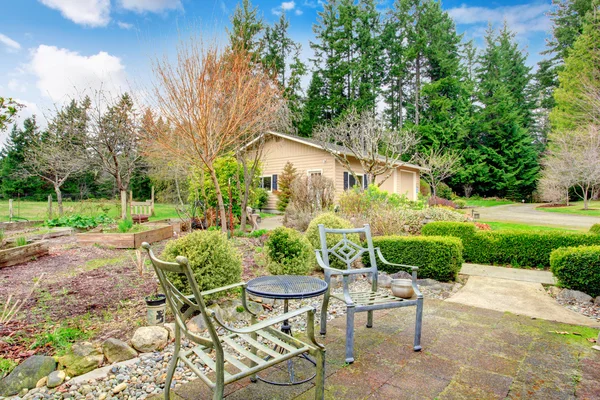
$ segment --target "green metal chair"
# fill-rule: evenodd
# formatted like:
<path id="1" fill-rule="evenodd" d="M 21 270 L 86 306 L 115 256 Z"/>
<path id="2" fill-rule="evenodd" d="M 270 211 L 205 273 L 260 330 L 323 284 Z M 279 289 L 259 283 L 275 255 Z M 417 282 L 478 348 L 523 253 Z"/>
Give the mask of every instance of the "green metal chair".
<path id="1" fill-rule="evenodd" d="M 385 260 L 379 248 L 374 248 L 369 225 L 365 224 L 363 228 L 349 229 L 334 229 L 326 228 L 320 223 L 319 229 L 321 249 L 315 251 L 318 264 L 324 270 L 325 280 L 329 285 L 324 297 L 321 315 L 320 335 L 326 335 L 327 311 L 330 298 L 332 297 L 345 303 L 347 314 L 346 339 L 346 362 L 350 363 L 354 362 L 354 316 L 356 312 L 368 312 L 367 328 L 371 328 L 373 324 L 373 311 L 399 307 L 416 306 L 416 321 L 413 351 L 421 351 L 420 343 L 422 324 L 423 297 L 416 283 L 418 267 L 391 263 Z M 377 264 L 378 260 L 387 265 L 412 270 L 412 286 L 417 298 L 408 300 L 379 292 L 377 288 L 378 271 Z M 372 286 L 370 291 L 358 292 L 350 292 L 349 285 L 349 277 L 356 274 L 370 274 L 372 278 Z M 343 282 L 343 294 L 330 294 L 332 275 L 341 275 Z M 368 252 L 370 263 L 369 268 L 351 268 L 355 261 L 362 257 L 364 252 Z M 348 239 L 348 234 L 361 234 L 365 236 L 367 248 Z M 335 257 L 343 262 L 348 267 L 344 270 L 330 267 L 330 256 Z M 342 237 L 333 247 L 328 248 L 326 239 L 328 235 L 338 235 Z"/>
<path id="2" fill-rule="evenodd" d="M 225 385 L 249 376 L 254 383 L 258 372 L 307 352 L 316 359 L 316 383 L 315 399 L 324 399 L 325 359 L 325 348 L 316 341 L 314 333 L 314 319 L 315 309 L 311 307 L 304 307 L 267 320 L 257 322 L 255 313 L 248 309 L 244 282 L 212 290 L 201 292 L 185 257 L 177 257 L 176 262 L 165 262 L 155 257 L 148 243 L 143 243 L 142 247 L 147 250 L 168 304 L 175 318 L 175 346 L 173 356 L 168 368 L 165 384 L 165 399 L 169 399 L 172 379 L 178 361 L 182 361 L 205 383 L 213 390 L 213 400 L 223 399 Z M 243 308 L 251 315 L 251 325 L 243 328 L 233 328 L 228 326 L 211 310 L 207 310 L 202 297 L 237 288 L 240 288 Z M 307 314 L 307 335 L 310 343 L 306 343 L 276 329 L 272 326 L 303 314 Z M 185 297 L 169 280 L 168 273 L 178 273 L 186 276 L 193 295 Z M 199 312 L 202 316 L 208 330 L 208 337 L 198 335 L 188 329 L 186 321 Z M 190 349 L 181 349 L 182 334 L 197 346 Z M 220 335 L 215 327 L 215 323 L 226 331 L 226 335 Z M 206 373 L 199 369 L 196 361 L 211 372 Z"/>

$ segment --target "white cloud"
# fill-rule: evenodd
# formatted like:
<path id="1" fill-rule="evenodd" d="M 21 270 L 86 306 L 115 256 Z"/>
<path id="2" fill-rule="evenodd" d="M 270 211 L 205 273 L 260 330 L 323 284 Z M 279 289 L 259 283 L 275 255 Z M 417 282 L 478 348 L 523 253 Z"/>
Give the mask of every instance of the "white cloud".
<path id="1" fill-rule="evenodd" d="M 296 16 L 297 14 L 298 16 L 303 14 L 303 11 L 299 9 L 296 9 L 295 12 Z"/>
<path id="2" fill-rule="evenodd" d="M 511 6 L 505 6 L 493 8 L 479 7 L 470 7 L 465 5 L 447 10 L 458 25 L 475 25 L 491 23 L 493 25 L 497 25 L 506 22 L 511 30 L 518 34 L 526 34 L 530 32 L 547 32 L 550 28 L 550 21 L 546 13 L 550 10 L 550 5 L 545 3 L 535 3 Z"/>
<path id="3" fill-rule="evenodd" d="M 64 17 L 78 24 L 94 27 L 105 26 L 110 22 L 110 0 L 38 0 L 43 4 L 55 10 L 59 10 Z"/>
<path id="4" fill-rule="evenodd" d="M 22 93 L 26 92 L 26 85 L 19 81 L 19 80 L 12 78 L 14 79 L 9 80 L 8 84 L 7 85 L 9 90 L 13 92 L 18 92 Z"/>
<path id="5" fill-rule="evenodd" d="M 118 21 L 117 24 L 120 27 L 118 28 L 129 30 L 134 28 L 135 27 L 131 24 L 120 21 Z"/>
<path id="6" fill-rule="evenodd" d="M 296 6 L 296 5 L 295 1 L 284 1 L 280 5 L 276 7 L 271 10 L 274 15 L 278 15 L 278 16 L 285 12 L 294 10 Z M 296 15 L 300 15 L 302 13 L 300 10 L 296 10 Z M 297 11 L 300 11 L 300 14 L 297 13 Z"/>
<path id="7" fill-rule="evenodd" d="M 48 97 L 54 102 L 60 103 L 85 91 L 103 90 L 113 93 L 119 93 L 127 89 L 127 80 L 124 66 L 119 58 L 104 52 L 89 56 L 85 56 L 67 49 L 44 45 L 40 45 L 37 49 L 32 51 L 32 57 L 29 67 L 37 79 L 36 84 L 42 95 Z"/>
<path id="8" fill-rule="evenodd" d="M 139 13 L 150 12 L 159 13 L 164 11 L 178 9 L 182 8 L 181 0 L 120 0 L 120 6 L 125 9 Z"/>
<path id="9" fill-rule="evenodd" d="M 6 47 L 9 52 L 13 52 L 17 51 L 21 49 L 21 45 L 16 41 L 5 35 L 0 33 L 0 43 L 1 43 L 6 46 Z"/>

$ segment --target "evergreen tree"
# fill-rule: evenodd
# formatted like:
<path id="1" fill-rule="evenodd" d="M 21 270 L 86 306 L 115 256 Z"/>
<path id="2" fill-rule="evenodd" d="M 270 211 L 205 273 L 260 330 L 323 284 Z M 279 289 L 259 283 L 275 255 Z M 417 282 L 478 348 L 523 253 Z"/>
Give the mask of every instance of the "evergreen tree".
<path id="1" fill-rule="evenodd" d="M 559 74 L 559 86 L 554 93 L 555 106 L 550 115 L 553 132 L 571 131 L 589 123 L 591 119 L 589 112 L 589 102 L 586 98 L 586 93 L 592 90 L 600 90 L 600 4 L 594 11 L 589 13 L 581 35 L 576 40 L 572 50 L 566 58 L 564 68 Z"/>
<path id="2" fill-rule="evenodd" d="M 297 170 L 296 169 L 291 162 L 288 161 L 285 165 L 282 173 L 279 177 L 278 184 L 278 194 L 277 209 L 281 212 L 285 212 L 286 209 L 291 199 L 291 186 L 297 175 L 296 174 Z"/>
<path id="3" fill-rule="evenodd" d="M 231 48 L 237 51 L 242 50 L 246 51 L 251 54 L 254 61 L 259 61 L 262 53 L 262 42 L 260 36 L 264 29 L 264 23 L 262 19 L 259 15 L 258 8 L 252 5 L 250 0 L 242 0 L 241 4 L 238 3 L 231 19 L 232 28 L 228 30 L 229 41 Z"/>
<path id="4" fill-rule="evenodd" d="M 593 4 L 596 0 L 551 0 L 554 7 L 549 14 L 550 18 L 553 22 L 552 31 L 552 38 L 547 42 L 548 49 L 543 53 L 553 55 L 552 61 L 554 65 L 563 63 L 578 37 L 583 31 L 584 20 L 588 12 L 592 10 Z"/>

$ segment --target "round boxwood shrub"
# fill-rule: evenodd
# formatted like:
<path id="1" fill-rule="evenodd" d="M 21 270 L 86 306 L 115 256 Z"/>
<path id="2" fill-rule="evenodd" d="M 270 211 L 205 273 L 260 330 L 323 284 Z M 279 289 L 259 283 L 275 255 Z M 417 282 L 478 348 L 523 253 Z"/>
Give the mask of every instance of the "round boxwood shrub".
<path id="1" fill-rule="evenodd" d="M 269 237 L 265 244 L 266 248 L 267 262 L 267 267 L 270 273 L 274 275 L 306 275 L 311 271 L 314 265 L 314 251 L 309 241 L 299 232 L 293 229 L 284 227 L 278 227 L 270 233 Z"/>
<path id="2" fill-rule="evenodd" d="M 595 224 L 591 226 L 589 230 L 589 233 L 596 234 L 600 234 L 600 224 Z"/>
<path id="3" fill-rule="evenodd" d="M 350 229 L 354 227 L 351 222 L 332 213 L 323 213 L 312 220 L 309 225 L 305 233 L 306 237 L 314 249 L 321 249 L 318 224 L 323 224 L 326 228 L 339 229 Z M 341 240 L 343 236 L 336 234 L 327 234 L 326 239 L 327 247 L 331 248 Z M 334 255 L 329 259 L 331 268 L 346 269 L 347 265 Z M 350 234 L 346 237 L 356 244 L 360 245 L 360 238 L 358 234 Z"/>
<path id="4" fill-rule="evenodd" d="M 241 255 L 226 235 L 218 231 L 196 231 L 173 241 L 168 242 L 161 256 L 167 261 L 175 261 L 176 256 L 183 256 L 188 258 L 190 266 L 201 291 L 209 290 L 240 282 L 242 269 L 241 264 Z M 172 273 L 169 277 L 178 290 L 185 294 L 191 294 L 191 289 L 184 275 Z"/>
<path id="5" fill-rule="evenodd" d="M 593 297 L 600 296 L 600 246 L 581 246 L 577 247 L 565 247 L 554 250 L 550 256 L 550 269 L 559 282 L 560 286 L 571 289 L 581 291 Z"/>

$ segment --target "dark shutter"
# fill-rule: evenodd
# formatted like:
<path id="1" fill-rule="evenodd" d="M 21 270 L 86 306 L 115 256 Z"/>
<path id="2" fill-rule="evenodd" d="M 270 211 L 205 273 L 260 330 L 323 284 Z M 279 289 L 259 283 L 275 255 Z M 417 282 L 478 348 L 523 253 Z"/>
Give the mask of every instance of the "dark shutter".
<path id="1" fill-rule="evenodd" d="M 343 190 L 348 190 L 349 186 L 349 174 L 348 172 L 344 172 L 343 186 Z"/>
<path id="2" fill-rule="evenodd" d="M 367 189 L 369 184 L 368 180 L 368 176 L 367 174 L 363 174 L 363 189 Z"/>
<path id="3" fill-rule="evenodd" d="M 273 175 L 272 176 L 272 190 L 274 191 L 278 190 L 278 185 L 277 187 L 278 182 L 277 180 L 278 176 L 275 174 Z"/>

